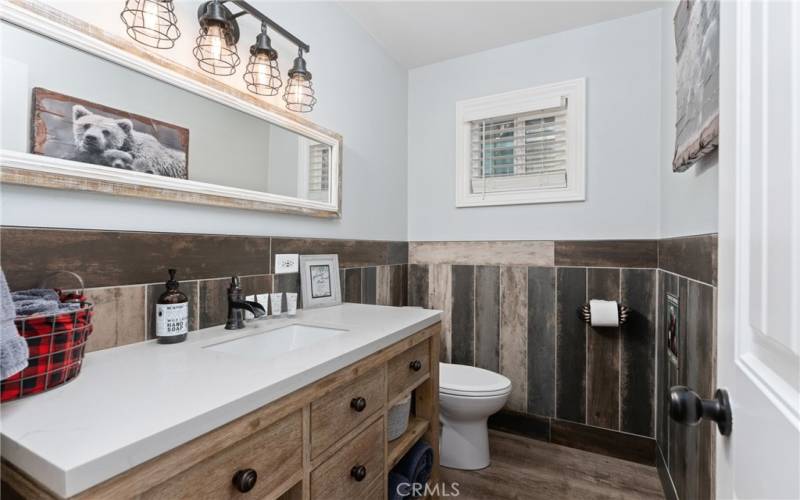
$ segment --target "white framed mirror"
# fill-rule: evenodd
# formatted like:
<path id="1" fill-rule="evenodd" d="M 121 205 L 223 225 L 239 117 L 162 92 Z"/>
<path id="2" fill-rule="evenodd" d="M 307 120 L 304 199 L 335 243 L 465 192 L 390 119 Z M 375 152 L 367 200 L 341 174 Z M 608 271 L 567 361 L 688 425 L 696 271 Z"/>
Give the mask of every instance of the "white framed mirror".
<path id="1" fill-rule="evenodd" d="M 183 66 L 37 1 L 2 0 L 0 11 L 0 43 L 15 49 L 3 51 L 0 104 L 3 110 L 0 120 L 0 182 L 49 188 L 90 191 L 171 201 L 337 218 L 341 215 L 341 177 L 342 137 L 302 117 L 210 77 L 197 69 Z"/>

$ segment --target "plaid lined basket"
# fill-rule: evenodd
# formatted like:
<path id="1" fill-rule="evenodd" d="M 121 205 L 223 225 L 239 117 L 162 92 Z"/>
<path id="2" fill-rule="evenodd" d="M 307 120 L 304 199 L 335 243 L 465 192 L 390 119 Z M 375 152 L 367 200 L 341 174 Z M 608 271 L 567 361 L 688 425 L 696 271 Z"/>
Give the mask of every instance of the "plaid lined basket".
<path id="1" fill-rule="evenodd" d="M 26 340 L 29 350 L 28 368 L 0 382 L 0 401 L 4 402 L 43 392 L 63 384 L 77 377 L 80 372 L 83 360 L 86 340 L 92 331 L 93 304 L 87 301 L 83 293 L 63 293 L 57 289 L 61 302 L 80 302 L 80 308 L 73 311 L 59 313 L 51 315 L 35 315 L 16 319 L 15 324 L 20 335 Z"/>

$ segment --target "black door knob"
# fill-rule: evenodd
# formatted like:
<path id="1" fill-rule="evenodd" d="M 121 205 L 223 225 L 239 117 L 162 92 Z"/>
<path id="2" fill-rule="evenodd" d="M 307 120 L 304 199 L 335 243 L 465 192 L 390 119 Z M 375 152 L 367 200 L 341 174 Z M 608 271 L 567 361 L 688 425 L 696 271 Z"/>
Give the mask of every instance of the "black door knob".
<path id="1" fill-rule="evenodd" d="M 725 436 L 731 435 L 732 427 L 732 413 L 729 399 L 726 389 L 717 389 L 714 399 L 704 400 L 695 392 L 684 386 L 673 386 L 670 390 L 670 417 L 674 420 L 685 425 L 693 426 L 698 424 L 704 417 L 716 422 L 720 433 Z"/>
<path id="2" fill-rule="evenodd" d="M 251 469 L 243 469 L 236 472 L 233 478 L 233 483 L 237 490 L 242 493 L 246 493 L 253 489 L 257 481 L 257 474 L 255 470 Z"/>
<path id="3" fill-rule="evenodd" d="M 356 465 L 351 469 L 350 473 L 353 478 L 358 482 L 362 481 L 366 478 L 367 472 L 365 466 L 361 465 Z"/>
<path id="4" fill-rule="evenodd" d="M 362 397 L 356 397 L 351 400 L 350 404 L 351 408 L 357 412 L 361 412 L 365 409 L 367 404 L 366 400 Z"/>
<path id="5" fill-rule="evenodd" d="M 422 364 L 420 360 L 414 360 L 409 364 L 409 368 L 414 371 L 420 371 L 422 367 Z"/>

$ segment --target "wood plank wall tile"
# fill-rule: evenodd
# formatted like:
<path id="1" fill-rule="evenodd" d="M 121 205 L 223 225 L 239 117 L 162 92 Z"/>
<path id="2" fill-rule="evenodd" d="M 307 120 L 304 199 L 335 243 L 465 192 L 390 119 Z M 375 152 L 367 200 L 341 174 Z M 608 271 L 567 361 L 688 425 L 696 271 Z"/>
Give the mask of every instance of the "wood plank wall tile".
<path id="1" fill-rule="evenodd" d="M 658 281 L 656 298 L 659 302 L 656 326 L 656 382 L 657 386 L 656 393 L 656 439 L 665 460 L 665 468 L 668 455 L 668 425 L 669 417 L 667 413 L 669 387 L 668 372 L 669 356 L 668 358 L 665 319 L 667 314 L 666 293 L 666 278 L 667 274 L 659 270 L 657 276 Z"/>
<path id="2" fill-rule="evenodd" d="M 587 301 L 586 280 L 588 271 L 584 268 L 557 268 L 557 344 L 556 379 L 556 416 L 561 419 L 582 423 L 586 421 L 585 408 L 586 368 L 586 339 L 587 325 L 577 317 L 576 308 Z"/>
<path id="3" fill-rule="evenodd" d="M 357 303 L 361 303 L 362 272 L 361 268 L 351 268 L 349 269 L 345 269 L 345 294 L 343 298 L 343 302 Z"/>
<path id="4" fill-rule="evenodd" d="M 156 338 L 156 304 L 161 294 L 165 292 L 166 288 L 164 284 L 154 284 L 152 285 L 146 285 L 146 308 L 144 312 L 146 319 L 146 339 L 152 339 Z M 194 331 L 200 328 L 200 320 L 199 281 L 182 281 L 180 284 L 180 290 L 188 297 L 189 311 L 189 332 Z"/>
<path id="5" fill-rule="evenodd" d="M 201 280 L 199 284 L 199 294 L 198 298 L 199 314 L 199 328 L 201 329 L 226 323 L 227 317 L 227 289 L 230 282 L 230 278 L 221 278 L 217 279 Z"/>
<path id="6" fill-rule="evenodd" d="M 686 350 L 686 358 L 680 365 L 680 374 L 683 385 L 690 387 L 705 399 L 712 399 L 716 386 L 715 379 L 716 365 L 715 326 L 714 315 L 708 313 L 715 310 L 715 291 L 712 287 L 688 280 L 686 305 L 687 313 L 687 326 L 685 338 Z M 685 429 L 683 448 L 685 456 L 685 474 L 684 498 L 694 498 L 709 499 L 714 498 L 715 485 L 714 480 L 715 472 L 714 468 L 716 425 L 709 421 L 703 421 L 698 426 Z"/>
<path id="7" fill-rule="evenodd" d="M 379 305 L 390 305 L 391 301 L 391 271 L 390 266 L 378 266 L 376 269 L 376 303 Z"/>
<path id="8" fill-rule="evenodd" d="M 551 441 L 554 443 L 632 461 L 651 466 L 655 466 L 655 443 L 653 439 L 637 435 L 622 433 L 611 430 L 560 420 L 554 418 L 551 422 Z"/>
<path id="9" fill-rule="evenodd" d="M 587 424 L 610 429 L 619 429 L 620 411 L 620 349 L 619 328 L 594 328 L 590 326 L 587 341 Z M 606 268 L 594 268 L 588 270 L 588 299 L 592 299 L 620 301 L 620 269 Z"/>
<path id="10" fill-rule="evenodd" d="M 340 268 L 366 267 L 380 265 L 404 264 L 408 262 L 408 242 L 360 240 L 297 238 L 272 238 L 271 256 L 269 260 L 273 260 L 276 254 L 296 253 L 303 254 L 338 254 Z"/>
<path id="11" fill-rule="evenodd" d="M 697 236 L 663 239 L 658 241 L 658 267 L 673 273 L 684 276 L 716 286 L 717 282 L 717 258 L 718 238 L 717 233 Z"/>
<path id="12" fill-rule="evenodd" d="M 495 266 L 477 266 L 475 278 L 475 365 L 482 368 L 496 372 L 500 372 L 500 352 L 499 348 L 500 342 L 500 269 Z"/>
<path id="13" fill-rule="evenodd" d="M 144 341 L 146 337 L 145 313 L 146 303 L 146 296 L 145 286 L 130 286 L 126 287 L 117 287 L 88 289 L 84 292 L 88 298 L 94 305 L 93 330 L 87 341 L 86 348 L 88 352 Z"/>
<path id="14" fill-rule="evenodd" d="M 362 269 L 362 303 L 367 304 L 377 304 L 377 274 L 376 267 L 367 267 Z"/>
<path id="15" fill-rule="evenodd" d="M 621 404 L 622 402 L 621 430 L 650 437 L 654 436 L 654 391 L 655 369 L 654 363 L 655 351 L 655 313 L 656 309 L 655 296 L 655 270 L 645 269 L 622 269 L 621 301 L 630 307 L 632 312 L 627 323 L 621 327 L 622 353 Z"/>
<path id="16" fill-rule="evenodd" d="M 263 237 L 161 233 L 2 227 L 0 231 L 0 258 L 10 286 L 14 290 L 36 287 L 46 275 L 58 270 L 71 270 L 81 275 L 87 288 L 156 283 L 166 280 L 168 268 L 176 268 L 178 280 L 214 278 L 234 275 L 269 274 L 269 238 Z"/>
<path id="17" fill-rule="evenodd" d="M 445 362 L 451 362 L 452 358 L 452 307 L 453 303 L 452 298 L 452 267 L 448 264 L 438 264 L 429 266 L 429 285 L 428 292 L 430 308 L 438 309 L 442 311 L 441 345 L 440 354 L 440 361 Z"/>
<path id="18" fill-rule="evenodd" d="M 687 473 L 685 444 L 687 427 L 669 419 L 669 466 L 678 496 L 682 499 L 687 499 L 685 492 L 685 485 Z M 669 371 L 670 386 L 684 384 L 680 372 L 680 365 L 685 362 L 686 353 L 687 310 L 686 305 L 688 293 L 688 282 L 686 278 L 677 277 L 677 294 L 679 298 L 679 314 L 680 318 L 679 325 L 678 354 L 677 362 L 670 362 Z"/>
<path id="19" fill-rule="evenodd" d="M 389 305 L 397 307 L 406 306 L 408 279 L 408 271 L 407 264 L 390 265 L 390 279 L 389 283 L 390 289 L 390 300 Z"/>
<path id="20" fill-rule="evenodd" d="M 527 333 L 528 337 L 527 398 L 527 412 L 548 417 L 555 415 L 555 378 L 556 322 L 555 289 L 555 269 L 550 267 L 528 267 Z"/>
<path id="21" fill-rule="evenodd" d="M 519 411 L 527 411 L 527 358 L 528 354 L 527 337 L 528 328 L 527 324 L 528 298 L 527 267 L 501 267 L 500 274 L 500 372 L 511 380 L 512 386 L 511 394 L 506 405 L 508 409 Z"/>
<path id="22" fill-rule="evenodd" d="M 453 265 L 452 270 L 452 362 L 458 364 L 474 365 L 474 300 L 475 270 L 474 266 L 460 265 Z"/>
<path id="23" fill-rule="evenodd" d="M 410 242 L 409 247 L 409 262 L 415 264 L 450 264 L 473 265 L 524 266 L 553 266 L 553 241 L 448 241 L 444 242 Z"/>
<path id="24" fill-rule="evenodd" d="M 409 264 L 408 269 L 409 278 L 408 293 L 408 305 L 429 308 L 429 266 L 425 264 Z"/>
<path id="25" fill-rule="evenodd" d="M 273 293 L 297 293 L 297 308 L 303 308 L 301 288 L 301 278 L 299 273 L 283 273 L 274 275 L 273 280 Z M 283 310 L 287 309 L 285 296 L 282 301 L 282 306 Z M 344 281 L 343 277 L 340 274 L 340 287 L 343 287 Z M 342 297 L 344 297 L 344 293 L 342 293 Z"/>
<path id="26" fill-rule="evenodd" d="M 555 266 L 613 267 L 650 268 L 655 268 L 658 261 L 658 245 L 656 240 L 600 240 L 590 241 L 555 241 Z"/>

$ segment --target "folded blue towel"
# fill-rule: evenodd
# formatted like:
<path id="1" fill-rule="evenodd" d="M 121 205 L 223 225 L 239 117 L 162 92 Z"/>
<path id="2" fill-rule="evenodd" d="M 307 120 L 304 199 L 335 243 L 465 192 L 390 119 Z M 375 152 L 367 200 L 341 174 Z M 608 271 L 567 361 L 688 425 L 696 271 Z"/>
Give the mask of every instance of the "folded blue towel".
<path id="1" fill-rule="evenodd" d="M 27 342 L 19 335 L 14 322 L 16 315 L 14 304 L 3 272 L 0 269 L 0 380 L 3 380 L 21 371 L 27 367 L 29 354 Z"/>
<path id="2" fill-rule="evenodd" d="M 433 465 L 433 451 L 430 445 L 420 440 L 410 449 L 393 470 L 395 472 L 409 479 L 412 484 L 426 484 L 430 478 Z"/>
<path id="3" fill-rule="evenodd" d="M 388 478 L 388 500 L 401 500 L 407 498 L 410 494 L 410 483 L 409 479 L 394 471 L 390 471 Z"/>

